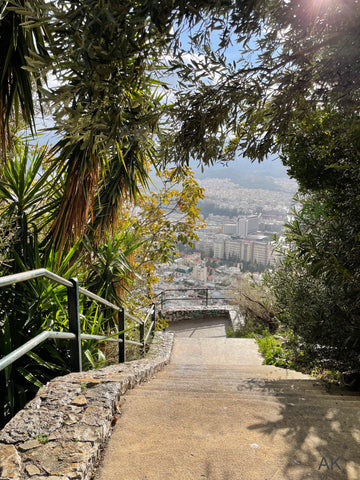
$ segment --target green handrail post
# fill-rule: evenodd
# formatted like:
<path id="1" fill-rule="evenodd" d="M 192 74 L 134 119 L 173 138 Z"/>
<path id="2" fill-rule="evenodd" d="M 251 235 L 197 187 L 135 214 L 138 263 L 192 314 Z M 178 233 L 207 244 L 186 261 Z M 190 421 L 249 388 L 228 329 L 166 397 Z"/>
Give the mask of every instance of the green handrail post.
<path id="1" fill-rule="evenodd" d="M 76 277 L 69 280 L 72 284 L 72 287 L 67 287 L 68 301 L 69 323 L 69 332 L 76 334 L 76 339 L 70 342 L 71 369 L 72 372 L 82 372 L 82 358 L 81 335 L 80 319 L 79 304 L 79 283 Z"/>
<path id="2" fill-rule="evenodd" d="M 124 307 L 120 307 L 122 308 L 118 314 L 118 328 L 119 332 L 121 332 L 118 337 L 120 341 L 118 344 L 118 353 L 119 363 L 123 363 L 126 361 L 125 340 L 125 312 Z"/>
<path id="3" fill-rule="evenodd" d="M 205 294 L 206 292 L 206 308 L 208 305 L 208 297 L 209 291 L 208 293 L 208 289 L 207 287 Z"/>

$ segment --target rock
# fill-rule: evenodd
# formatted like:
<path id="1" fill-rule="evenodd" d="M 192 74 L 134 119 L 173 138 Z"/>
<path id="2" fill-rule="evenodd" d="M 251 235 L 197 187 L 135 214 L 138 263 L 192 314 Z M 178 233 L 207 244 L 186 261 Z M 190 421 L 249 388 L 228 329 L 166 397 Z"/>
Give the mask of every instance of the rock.
<path id="1" fill-rule="evenodd" d="M 72 405 L 83 406 L 87 405 L 87 400 L 85 396 L 83 395 L 79 395 L 70 403 L 74 404 Z"/>
<path id="2" fill-rule="evenodd" d="M 50 442 L 31 452 L 31 461 L 41 466 L 42 469 L 50 476 L 61 476 L 69 477 L 76 471 L 81 471 L 90 470 L 98 457 L 98 449 L 92 446 L 91 442 L 78 442 L 70 441 L 68 442 Z"/>
<path id="3" fill-rule="evenodd" d="M 18 448 L 20 452 L 24 452 L 32 449 L 37 448 L 41 445 L 38 440 L 34 439 L 33 440 L 29 440 L 19 445 Z"/>
<path id="4" fill-rule="evenodd" d="M 40 475 L 41 473 L 40 469 L 35 465 L 31 464 L 27 466 L 26 466 L 25 470 L 29 476 Z"/>
<path id="5" fill-rule="evenodd" d="M 8 445 L 0 444 L 0 480 L 15 480 L 20 479 L 22 461 L 16 449 L 13 445 Z"/>
<path id="6" fill-rule="evenodd" d="M 63 477 L 55 476 L 45 476 L 42 475 L 38 476 L 34 476 L 30 479 L 33 480 L 71 480 L 71 478 L 79 478 L 78 476 L 74 477 L 67 477 L 61 476 Z"/>

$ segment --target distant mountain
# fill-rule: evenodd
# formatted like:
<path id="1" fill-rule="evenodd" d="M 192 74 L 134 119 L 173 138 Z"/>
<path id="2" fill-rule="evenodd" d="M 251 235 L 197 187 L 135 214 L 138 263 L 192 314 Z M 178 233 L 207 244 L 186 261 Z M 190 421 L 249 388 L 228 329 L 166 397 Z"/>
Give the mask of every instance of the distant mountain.
<path id="1" fill-rule="evenodd" d="M 279 158 L 267 159 L 260 163 L 256 162 L 252 162 L 247 158 L 242 157 L 229 162 L 227 166 L 216 164 L 214 166 L 204 167 L 203 173 L 201 170 L 195 163 L 191 166 L 195 169 L 197 178 L 235 178 L 233 176 L 235 172 L 240 172 L 261 177 L 287 178 L 287 171 L 280 160 Z M 226 175 L 221 173 L 221 177 L 218 176 L 219 172 L 226 172 L 228 173 Z"/>
<path id="2" fill-rule="evenodd" d="M 274 190 L 279 191 L 283 189 L 274 181 L 274 177 L 265 176 L 261 175 L 250 174 L 235 168 L 224 168 L 222 169 L 210 170 L 207 172 L 196 174 L 196 178 L 199 180 L 203 180 L 211 178 L 224 179 L 230 179 L 232 182 L 240 187 L 254 189 Z"/>
<path id="3" fill-rule="evenodd" d="M 195 177 L 199 180 L 209 179 L 210 178 L 229 179 L 238 186 L 246 188 L 253 188 L 269 190 L 283 190 L 279 183 L 279 179 L 289 179 L 286 169 L 279 159 L 273 160 L 266 160 L 261 163 L 252 163 L 249 159 L 241 158 L 228 163 L 228 165 L 216 165 L 204 168 L 203 170 L 193 163 L 192 167 L 195 172 Z"/>

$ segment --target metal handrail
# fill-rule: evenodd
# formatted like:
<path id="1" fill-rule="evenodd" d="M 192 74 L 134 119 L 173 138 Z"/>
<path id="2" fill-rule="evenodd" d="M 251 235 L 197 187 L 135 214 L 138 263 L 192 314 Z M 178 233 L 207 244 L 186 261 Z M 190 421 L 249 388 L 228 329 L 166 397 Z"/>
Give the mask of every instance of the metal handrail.
<path id="1" fill-rule="evenodd" d="M 115 310 L 116 311 L 120 311 L 121 309 L 121 307 L 119 307 L 103 298 L 93 293 L 82 287 L 79 287 L 79 292 L 96 301 Z"/>
<path id="2" fill-rule="evenodd" d="M 21 282 L 34 279 L 42 276 L 54 281 L 64 286 L 72 288 L 73 284 L 70 281 L 46 269 L 42 268 L 26 272 L 22 272 L 6 276 L 0 277 L 0 287 L 18 283 Z M 117 311 L 121 311 L 121 308 L 84 288 L 79 286 L 79 292 L 96 301 Z"/>
<path id="3" fill-rule="evenodd" d="M 22 272 L 6 276 L 0 277 L 0 287 L 25 281 L 37 278 L 41 276 L 44 276 L 50 279 L 55 281 L 60 284 L 67 287 L 73 287 L 72 283 L 68 280 L 49 271 L 46 269 L 43 268 L 39 269 L 33 270 L 26 272 Z"/>
<path id="4" fill-rule="evenodd" d="M 219 289 L 218 287 L 193 287 L 189 286 L 191 287 L 177 288 L 172 288 L 166 289 L 158 293 L 156 296 L 160 296 L 162 293 L 167 292 L 173 291 L 175 292 L 182 291 L 186 291 L 190 290 L 195 291 L 208 291 L 213 290 L 218 291 Z M 233 289 L 229 288 L 225 288 L 220 290 L 224 291 L 228 291 L 227 290 L 231 291 Z"/>
<path id="5" fill-rule="evenodd" d="M 48 339 L 55 338 L 59 338 L 76 340 L 76 336 L 75 333 L 66 332 L 62 332 L 44 331 L 38 335 L 10 353 L 1 359 L 0 360 L 0 371 L 13 363 L 27 353 L 32 350 L 38 345 Z"/>
<path id="6" fill-rule="evenodd" d="M 143 352 L 145 351 L 146 343 L 155 326 L 155 305 L 152 304 L 143 322 L 130 314 L 125 312 L 124 308 L 118 306 L 95 294 L 79 286 L 77 279 L 73 278 L 68 280 L 43 268 L 0 277 L 0 287 L 15 284 L 21 282 L 35 279 L 41 277 L 45 277 L 59 284 L 67 287 L 68 293 L 69 332 L 44 331 L 4 357 L 0 359 L 0 371 L 8 366 L 40 344 L 48 339 L 55 338 L 69 339 L 73 341 L 70 348 L 71 362 L 71 371 L 82 371 L 82 351 L 81 340 L 99 340 L 119 343 L 119 362 L 125 362 L 125 343 L 134 344 L 140 346 Z M 104 335 L 81 334 L 80 327 L 79 294 L 80 293 L 118 312 L 119 332 L 109 337 Z M 140 342 L 131 341 L 125 339 L 125 316 L 135 321 L 140 327 Z M 144 339 L 144 327 L 150 315 L 154 316 L 148 333 Z M 114 335 L 119 337 L 113 338 Z"/>
<path id="7" fill-rule="evenodd" d="M 183 288 L 179 288 L 169 289 L 164 290 L 158 294 L 155 297 L 163 309 L 166 303 L 177 301 L 188 302 L 204 302 L 205 306 L 214 305 L 217 301 L 224 300 L 236 300 L 236 297 L 227 296 L 223 296 L 214 298 L 209 295 L 209 291 L 219 291 L 219 288 L 213 287 L 187 287 Z M 171 293 L 178 292 L 202 292 L 201 294 L 197 293 L 196 297 L 192 296 L 177 296 L 177 295 L 168 297 L 166 294 L 169 292 Z M 220 289 L 222 293 L 227 291 L 231 291 L 231 289 Z"/>
<path id="8" fill-rule="evenodd" d="M 149 337 L 151 333 L 154 326 L 155 326 L 155 322 L 153 321 L 152 321 L 149 329 L 146 336 L 145 335 L 144 343 L 146 344 Z"/>
<path id="9" fill-rule="evenodd" d="M 153 314 L 155 307 L 155 306 L 153 303 L 148 311 L 146 316 L 143 322 L 145 324 L 146 324 L 150 316 L 151 315 Z"/>
<path id="10" fill-rule="evenodd" d="M 130 319 L 134 321 L 140 325 L 142 325 L 145 323 L 134 316 L 126 312 L 125 311 L 125 316 Z"/>

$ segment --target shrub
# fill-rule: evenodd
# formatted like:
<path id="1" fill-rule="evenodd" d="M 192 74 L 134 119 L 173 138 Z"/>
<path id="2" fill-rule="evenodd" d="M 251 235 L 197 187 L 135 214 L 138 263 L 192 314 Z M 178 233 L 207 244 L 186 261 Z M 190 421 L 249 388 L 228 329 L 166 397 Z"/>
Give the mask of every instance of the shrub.
<path id="1" fill-rule="evenodd" d="M 272 335 L 268 334 L 263 337 L 256 339 L 259 349 L 261 353 L 264 357 L 264 363 L 267 365 L 272 365 L 280 367 L 289 367 L 289 358 L 287 352 L 282 345 L 282 341 Z"/>

